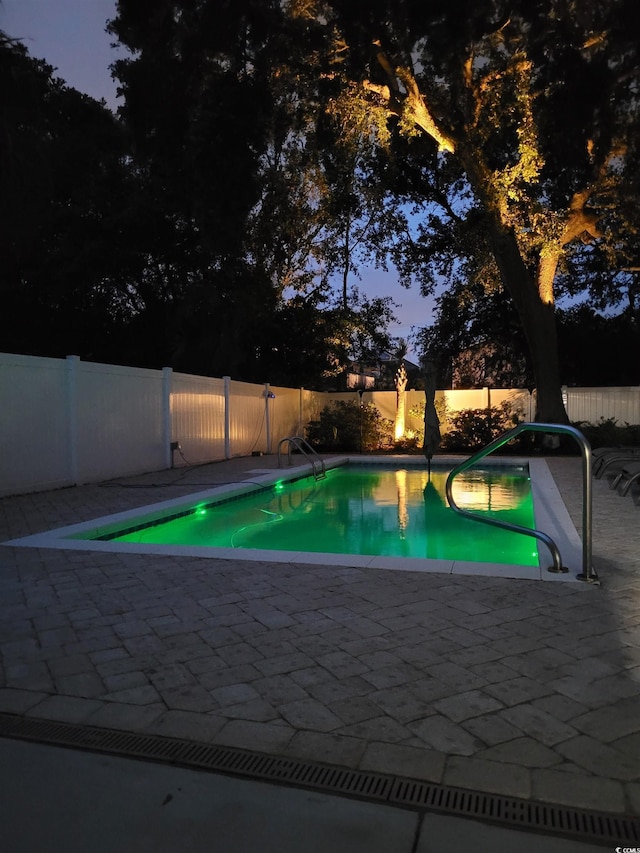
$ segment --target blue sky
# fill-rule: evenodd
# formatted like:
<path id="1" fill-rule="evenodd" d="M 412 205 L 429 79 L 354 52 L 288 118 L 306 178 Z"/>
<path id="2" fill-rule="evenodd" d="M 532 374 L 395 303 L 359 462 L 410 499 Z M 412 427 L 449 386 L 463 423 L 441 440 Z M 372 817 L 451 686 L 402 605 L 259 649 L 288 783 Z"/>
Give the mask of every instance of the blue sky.
<path id="1" fill-rule="evenodd" d="M 22 39 L 31 56 L 47 61 L 57 69 L 56 74 L 69 85 L 98 99 L 104 99 L 111 109 L 117 109 L 116 83 L 111 79 L 109 66 L 121 53 L 110 46 L 113 40 L 105 31 L 106 21 L 115 16 L 116 0 L 0 0 L 0 28 L 12 37 Z M 424 326 L 432 321 L 432 300 L 421 297 L 417 288 L 406 290 L 398 284 L 396 275 L 375 269 L 362 270 L 362 280 L 354 282 L 360 290 L 371 296 L 391 296 L 400 306 L 395 310 L 400 323 L 390 328 L 391 334 L 407 338 L 413 325 Z"/>
<path id="2" fill-rule="evenodd" d="M 45 60 L 58 69 L 56 75 L 65 80 L 69 85 L 98 99 L 103 98 L 113 110 L 117 107 L 116 92 L 116 83 L 111 79 L 109 66 L 119 55 L 111 46 L 112 38 L 105 31 L 106 21 L 115 15 L 116 0 L 0 0 L 0 28 L 13 37 L 21 39 L 32 56 Z"/>

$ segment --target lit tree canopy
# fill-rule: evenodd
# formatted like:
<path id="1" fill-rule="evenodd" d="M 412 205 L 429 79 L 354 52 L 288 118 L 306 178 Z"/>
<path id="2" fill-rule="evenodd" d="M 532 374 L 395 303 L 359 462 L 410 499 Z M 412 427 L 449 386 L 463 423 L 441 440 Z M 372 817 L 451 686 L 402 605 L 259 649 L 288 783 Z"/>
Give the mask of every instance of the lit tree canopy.
<path id="1" fill-rule="evenodd" d="M 538 393 L 538 419 L 560 421 L 567 419 L 561 401 L 554 313 L 557 282 L 575 254 L 600 252 L 611 264 L 630 263 L 639 216 L 631 200 L 638 189 L 637 142 L 639 128 L 637 40 L 634 29 L 635 4 L 630 0 L 576 2 L 572 0 L 436 0 L 427 4 L 418 0 L 362 0 L 291 0 L 287 8 L 309 45 L 308 64 L 316 63 L 316 92 L 346 130 L 368 121 L 371 139 L 387 149 L 396 168 L 399 199 L 430 204 L 413 238 L 397 248 L 399 268 L 408 274 L 420 270 L 425 290 L 435 285 L 438 273 L 486 275 L 497 272 L 517 310 L 527 340 Z M 466 227 L 471 216 L 476 232 Z"/>
<path id="2" fill-rule="evenodd" d="M 51 309 L 93 312 L 88 337 L 117 340 L 117 351 L 134 362 L 283 382 L 297 363 L 296 381 L 307 384 L 320 374 L 332 378 L 350 356 L 388 349 L 389 301 L 358 297 L 351 279 L 364 264 L 394 262 L 403 283 L 418 280 L 425 294 L 446 288 L 441 303 L 449 328 L 441 339 L 452 341 L 458 314 L 474 337 L 500 315 L 506 339 L 514 337 L 515 308 L 538 393 L 538 418 L 563 421 L 555 321 L 558 295 L 583 296 L 594 309 L 622 303 L 636 316 L 640 297 L 638 230 L 640 112 L 635 0 L 235 0 L 119 0 L 111 32 L 131 53 L 114 66 L 126 101 L 119 117 L 53 79 L 51 68 L 28 58 L 23 48 L 0 39 L 0 72 L 5 82 L 5 123 L 2 130 L 4 289 L 17 317 L 36 294 L 43 327 Z"/>

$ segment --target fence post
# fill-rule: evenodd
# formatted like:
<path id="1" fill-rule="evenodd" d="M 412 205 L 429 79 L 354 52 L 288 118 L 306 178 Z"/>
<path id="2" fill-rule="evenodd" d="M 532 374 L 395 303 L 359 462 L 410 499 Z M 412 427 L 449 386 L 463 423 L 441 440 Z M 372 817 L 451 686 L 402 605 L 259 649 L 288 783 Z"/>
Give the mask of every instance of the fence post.
<path id="1" fill-rule="evenodd" d="M 304 388 L 300 386 L 299 393 L 299 405 L 298 426 L 297 435 L 303 435 L 303 421 L 304 413 L 303 406 L 304 392 Z"/>
<path id="2" fill-rule="evenodd" d="M 266 443 L 266 453 L 271 455 L 271 432 L 270 409 L 269 402 L 272 396 L 269 383 L 264 383 L 265 411 L 265 421 Z"/>
<path id="3" fill-rule="evenodd" d="M 172 438 L 171 403 L 172 367 L 164 367 L 162 370 L 162 400 L 161 404 L 162 418 L 162 438 L 163 446 L 164 466 L 167 470 L 172 467 L 173 462 L 171 446 Z"/>
<path id="4" fill-rule="evenodd" d="M 66 380 L 67 402 L 68 434 L 69 468 L 70 479 L 73 485 L 80 485 L 78 458 L 78 370 L 80 356 L 70 355 L 66 358 Z"/>
<path id="5" fill-rule="evenodd" d="M 231 459 L 230 432 L 230 386 L 231 376 L 223 376 L 224 390 L 224 445 L 225 459 Z"/>

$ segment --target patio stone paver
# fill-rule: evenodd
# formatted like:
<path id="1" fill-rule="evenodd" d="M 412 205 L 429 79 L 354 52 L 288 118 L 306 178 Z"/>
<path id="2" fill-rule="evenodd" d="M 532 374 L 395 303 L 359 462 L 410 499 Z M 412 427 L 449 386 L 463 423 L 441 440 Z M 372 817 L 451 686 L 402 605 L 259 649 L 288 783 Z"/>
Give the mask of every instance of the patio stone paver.
<path id="1" fill-rule="evenodd" d="M 378 772 L 418 778 L 426 781 L 439 782 L 442 778 L 446 756 L 441 752 L 421 747 L 376 742 L 372 742 L 367 745 L 360 764 L 361 769 Z"/>
<path id="2" fill-rule="evenodd" d="M 578 736 L 561 744 L 557 748 L 560 753 L 576 764 L 599 776 L 627 781 L 637 780 L 638 772 L 638 763 L 637 758 L 586 736 Z"/>
<path id="3" fill-rule="evenodd" d="M 594 484 L 594 559 L 603 587 L 331 566 L 0 547 L 0 711 L 137 732 L 149 732 L 400 775 L 467 788 L 616 812 L 640 813 L 640 508 L 596 480 Z M 275 464 L 265 456 L 133 478 L 135 484 L 181 481 L 172 486 L 140 488 L 86 486 L 0 500 L 0 541 L 197 491 L 206 483 L 251 476 L 246 472 Z M 548 462 L 577 527 L 581 524 L 580 460 L 557 457 Z"/>
<path id="4" fill-rule="evenodd" d="M 485 715 L 474 717 L 464 720 L 464 728 L 488 746 L 491 746 L 502 743 L 515 740 L 521 735 L 521 731 L 515 726 L 505 720 L 494 714 L 489 713 Z"/>
<path id="5" fill-rule="evenodd" d="M 84 723 L 92 713 L 102 707 L 103 703 L 99 700 L 91 701 L 83 698 L 57 695 L 50 695 L 26 711 L 26 716 L 71 723 Z"/>
<path id="6" fill-rule="evenodd" d="M 362 767 L 363 754 L 368 745 L 360 738 L 352 738 L 327 732 L 312 732 L 303 730 L 297 732 L 291 740 L 285 750 L 287 756 L 303 759 L 317 761 L 317 755 L 323 755 L 325 762 L 356 769 Z"/>
<path id="7" fill-rule="evenodd" d="M 359 676 L 353 676 L 346 679 L 338 679 L 330 676 L 329 679 L 324 679 L 318 683 L 306 685 L 305 688 L 311 697 L 328 704 L 335 702 L 354 698 L 365 694 L 370 690 L 370 686 L 364 679 Z"/>
<path id="8" fill-rule="evenodd" d="M 257 699 L 232 705 L 224 705 L 219 709 L 219 713 L 230 719 L 239 719 L 252 720 L 258 722 L 267 722 L 277 720 L 281 718 L 281 714 L 272 705 L 261 699 Z"/>
<path id="9" fill-rule="evenodd" d="M 436 707 L 431 704 L 427 705 L 422 697 L 413 690 L 413 684 L 407 685 L 397 685 L 389 689 L 369 693 L 367 698 L 390 717 L 403 725 L 407 723 L 421 719 L 436 713 Z"/>
<path id="10" fill-rule="evenodd" d="M 88 698 L 104 697 L 110 693 L 106 688 L 101 678 L 94 672 L 84 672 L 79 674 L 63 676 L 55 679 L 55 690 L 51 689 L 49 692 L 61 695 L 67 695 Z M 129 701 L 138 703 L 135 698 L 133 690 L 121 691 L 132 697 Z M 135 688 L 136 692 L 145 688 Z"/>
<path id="11" fill-rule="evenodd" d="M 227 718 L 213 715 L 189 711 L 175 710 L 165 710 L 153 716 L 152 720 L 145 725 L 144 730 L 150 733 L 194 740 L 205 743 L 214 743 L 218 733 L 227 722 Z"/>
<path id="12" fill-rule="evenodd" d="M 531 705 L 522 704 L 501 710 L 497 716 L 518 727 L 524 734 L 536 739 L 539 743 L 552 747 L 576 736 L 578 732 L 569 724 L 555 719 L 553 715 Z"/>
<path id="13" fill-rule="evenodd" d="M 633 812 L 633 805 L 621 782 L 602 777 L 572 773 L 570 774 L 550 768 L 539 768 L 531 771 L 531 793 L 534 798 L 557 804 L 609 812 Z"/>
<path id="14" fill-rule="evenodd" d="M 115 702 L 130 705 L 142 706 L 157 703 L 164 701 L 168 706 L 169 704 L 171 693 L 167 690 L 163 697 L 151 685 L 147 684 L 142 686 L 109 692 L 102 691 L 103 699 L 107 702 Z M 207 693 L 206 704 L 211 706 L 213 704 Z"/>
<path id="15" fill-rule="evenodd" d="M 41 692 L 21 689 L 0 688 L 0 712 L 15 714 L 25 714 L 29 709 L 50 698 L 49 694 Z"/>
<path id="16" fill-rule="evenodd" d="M 215 738 L 215 743 L 222 745 L 235 747 L 241 745 L 243 748 L 268 753 L 285 753 L 288 746 L 296 733 L 296 729 L 292 726 L 275 723 L 264 723 L 252 721 L 232 720 L 224 725 Z"/>
<path id="17" fill-rule="evenodd" d="M 297 729 L 321 732 L 330 732 L 342 727 L 342 720 L 319 701 L 308 698 L 281 705 L 279 709 L 281 715 L 286 721 Z"/>
<path id="18" fill-rule="evenodd" d="M 504 707 L 501 702 L 479 690 L 473 690 L 434 701 L 433 706 L 436 710 L 455 722 L 462 722 L 474 717 L 498 710 Z"/>
<path id="19" fill-rule="evenodd" d="M 498 744 L 475 754 L 478 758 L 512 764 L 530 768 L 541 767 L 548 767 L 560 764 L 563 758 L 556 752 L 537 740 L 526 737 L 517 737 L 505 743 Z"/>
<path id="20" fill-rule="evenodd" d="M 470 756 L 449 756 L 446 761 L 442 781 L 447 785 L 485 792 L 507 795 L 524 798 L 529 798 L 532 792 L 531 785 L 531 775 L 528 768 L 511 763 L 481 759 Z"/>

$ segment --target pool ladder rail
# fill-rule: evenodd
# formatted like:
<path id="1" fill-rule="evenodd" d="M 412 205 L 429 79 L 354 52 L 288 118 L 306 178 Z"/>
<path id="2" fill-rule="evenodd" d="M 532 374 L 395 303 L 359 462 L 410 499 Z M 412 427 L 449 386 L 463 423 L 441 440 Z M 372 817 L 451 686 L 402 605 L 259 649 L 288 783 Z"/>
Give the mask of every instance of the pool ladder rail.
<path id="1" fill-rule="evenodd" d="M 554 573 L 563 573 L 569 571 L 563 565 L 559 550 L 553 539 L 547 534 L 541 531 L 516 525 L 463 509 L 456 504 L 453 497 L 453 482 L 456 476 L 471 467 L 477 462 L 522 433 L 528 431 L 561 434 L 567 434 L 573 437 L 580 447 L 582 456 L 583 484 L 583 520 L 582 531 L 583 547 L 582 572 L 577 575 L 577 579 L 587 583 L 596 584 L 600 583 L 596 572 L 592 565 L 592 493 L 591 476 L 592 460 L 591 447 L 581 432 L 575 428 L 567 425 L 543 423 L 520 423 L 452 469 L 447 479 L 445 489 L 446 497 L 450 507 L 459 514 L 490 525 L 537 538 L 545 543 L 551 552 L 553 564 L 547 571 Z"/>
<path id="2" fill-rule="evenodd" d="M 299 436 L 289 436 L 284 438 L 279 442 L 277 454 L 278 458 L 278 467 L 282 467 L 282 447 L 285 443 L 289 444 L 287 453 L 288 465 L 292 465 L 291 455 L 293 447 L 303 454 L 307 460 L 311 463 L 313 475 L 316 481 L 322 479 L 326 478 L 326 472 L 324 460 L 319 455 L 303 437 Z"/>

